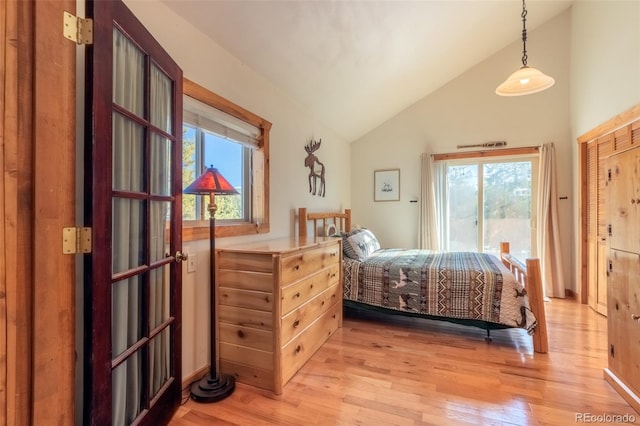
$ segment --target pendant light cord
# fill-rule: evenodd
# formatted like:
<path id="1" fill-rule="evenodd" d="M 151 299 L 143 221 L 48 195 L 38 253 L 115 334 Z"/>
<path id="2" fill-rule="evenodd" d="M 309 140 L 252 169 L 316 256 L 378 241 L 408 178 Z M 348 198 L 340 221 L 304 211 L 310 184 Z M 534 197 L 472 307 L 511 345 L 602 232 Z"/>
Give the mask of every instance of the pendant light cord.
<path id="1" fill-rule="evenodd" d="M 521 14 L 523 26 L 522 33 L 523 48 L 523 52 L 522 61 L 523 67 L 527 67 L 527 59 L 526 42 L 527 38 L 526 21 L 527 12 L 525 2 L 525 0 L 523 0 L 523 9 Z"/>

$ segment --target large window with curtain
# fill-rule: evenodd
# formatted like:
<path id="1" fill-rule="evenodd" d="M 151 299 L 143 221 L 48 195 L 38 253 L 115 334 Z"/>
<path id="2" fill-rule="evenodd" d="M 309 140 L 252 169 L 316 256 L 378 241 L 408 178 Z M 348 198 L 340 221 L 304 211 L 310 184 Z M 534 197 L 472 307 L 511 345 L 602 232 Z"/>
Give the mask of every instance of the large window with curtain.
<path id="1" fill-rule="evenodd" d="M 239 194 L 216 197 L 217 212 L 216 219 L 220 221 L 241 221 L 250 222 L 252 218 L 251 203 L 251 191 L 252 151 L 259 148 L 260 129 L 221 111 L 185 95 L 183 107 L 183 187 L 194 181 L 206 167 L 214 166 L 234 187 Z M 208 218 L 207 206 L 209 202 L 209 196 L 202 196 L 183 194 L 183 220 L 203 220 Z"/>
<path id="2" fill-rule="evenodd" d="M 215 166 L 240 194 L 216 197 L 216 237 L 235 236 L 269 232 L 269 142 L 270 122 L 191 81 L 184 79 L 183 120 L 183 164 L 182 175 L 183 187 L 187 186 L 202 173 L 206 167 Z M 209 228 L 207 207 L 210 197 L 183 194 L 183 241 L 209 238 Z"/>
<path id="3" fill-rule="evenodd" d="M 440 244 L 443 249 L 454 251 L 475 251 L 498 254 L 501 241 L 510 241 L 511 251 L 521 258 L 531 257 L 536 251 L 535 224 L 537 171 L 538 157 L 502 157 L 487 159 L 467 159 L 448 161 L 435 168 L 437 172 L 444 175 L 435 180 L 445 186 L 438 191 L 436 202 L 442 230 Z"/>

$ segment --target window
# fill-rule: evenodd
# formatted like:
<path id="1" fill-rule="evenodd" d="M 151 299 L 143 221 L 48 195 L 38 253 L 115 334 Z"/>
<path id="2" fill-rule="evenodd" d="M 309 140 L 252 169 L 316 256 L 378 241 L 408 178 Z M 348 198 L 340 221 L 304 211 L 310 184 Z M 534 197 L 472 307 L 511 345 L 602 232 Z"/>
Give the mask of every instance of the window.
<path id="1" fill-rule="evenodd" d="M 269 232 L 268 177 L 268 148 L 270 123 L 199 86 L 185 79 L 184 83 L 183 126 L 183 187 L 187 187 L 206 167 L 215 166 L 238 191 L 239 195 L 220 196 L 216 197 L 216 236 L 233 236 Z M 208 211 L 209 197 L 183 194 L 183 224 L 185 240 L 208 238 Z"/>
<path id="2" fill-rule="evenodd" d="M 448 214 L 440 214 L 448 220 L 444 225 L 444 248 L 453 251 L 476 251 L 499 254 L 500 242 L 507 241 L 511 243 L 511 251 L 524 259 L 535 254 L 535 222 L 534 218 L 535 206 L 535 186 L 537 182 L 537 157 L 530 156 L 517 158 L 469 159 L 448 162 L 446 167 L 442 169 L 446 175 L 446 198 L 437 203 L 440 208 L 445 208 Z"/>

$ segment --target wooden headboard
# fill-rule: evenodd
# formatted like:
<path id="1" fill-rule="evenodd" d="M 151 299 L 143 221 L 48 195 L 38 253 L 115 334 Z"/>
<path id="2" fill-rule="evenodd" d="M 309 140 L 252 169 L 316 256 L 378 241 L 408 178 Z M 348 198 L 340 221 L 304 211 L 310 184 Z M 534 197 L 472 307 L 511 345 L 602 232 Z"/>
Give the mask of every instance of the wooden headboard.
<path id="1" fill-rule="evenodd" d="M 347 232 L 351 230 L 351 209 L 346 209 L 342 212 L 308 213 L 306 208 L 298 208 L 298 221 L 299 237 L 308 237 L 308 226 L 309 222 L 313 222 L 314 238 L 318 233 L 318 225 L 320 224 L 322 230 L 325 230 L 328 225 L 335 225 L 337 232 Z"/>

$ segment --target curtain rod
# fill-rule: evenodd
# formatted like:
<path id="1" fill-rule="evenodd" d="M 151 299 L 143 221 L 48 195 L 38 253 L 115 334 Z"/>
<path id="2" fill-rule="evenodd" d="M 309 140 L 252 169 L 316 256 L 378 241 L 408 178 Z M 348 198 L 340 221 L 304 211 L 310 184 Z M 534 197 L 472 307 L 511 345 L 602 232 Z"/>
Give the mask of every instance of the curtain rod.
<path id="1" fill-rule="evenodd" d="M 530 147 L 522 147 L 498 149 L 487 151 L 479 150 L 481 151 L 474 151 L 460 152 L 436 154 L 432 154 L 432 160 L 437 161 L 473 158 L 478 158 L 515 155 L 536 154 L 540 151 L 540 146 L 532 146 Z"/>

